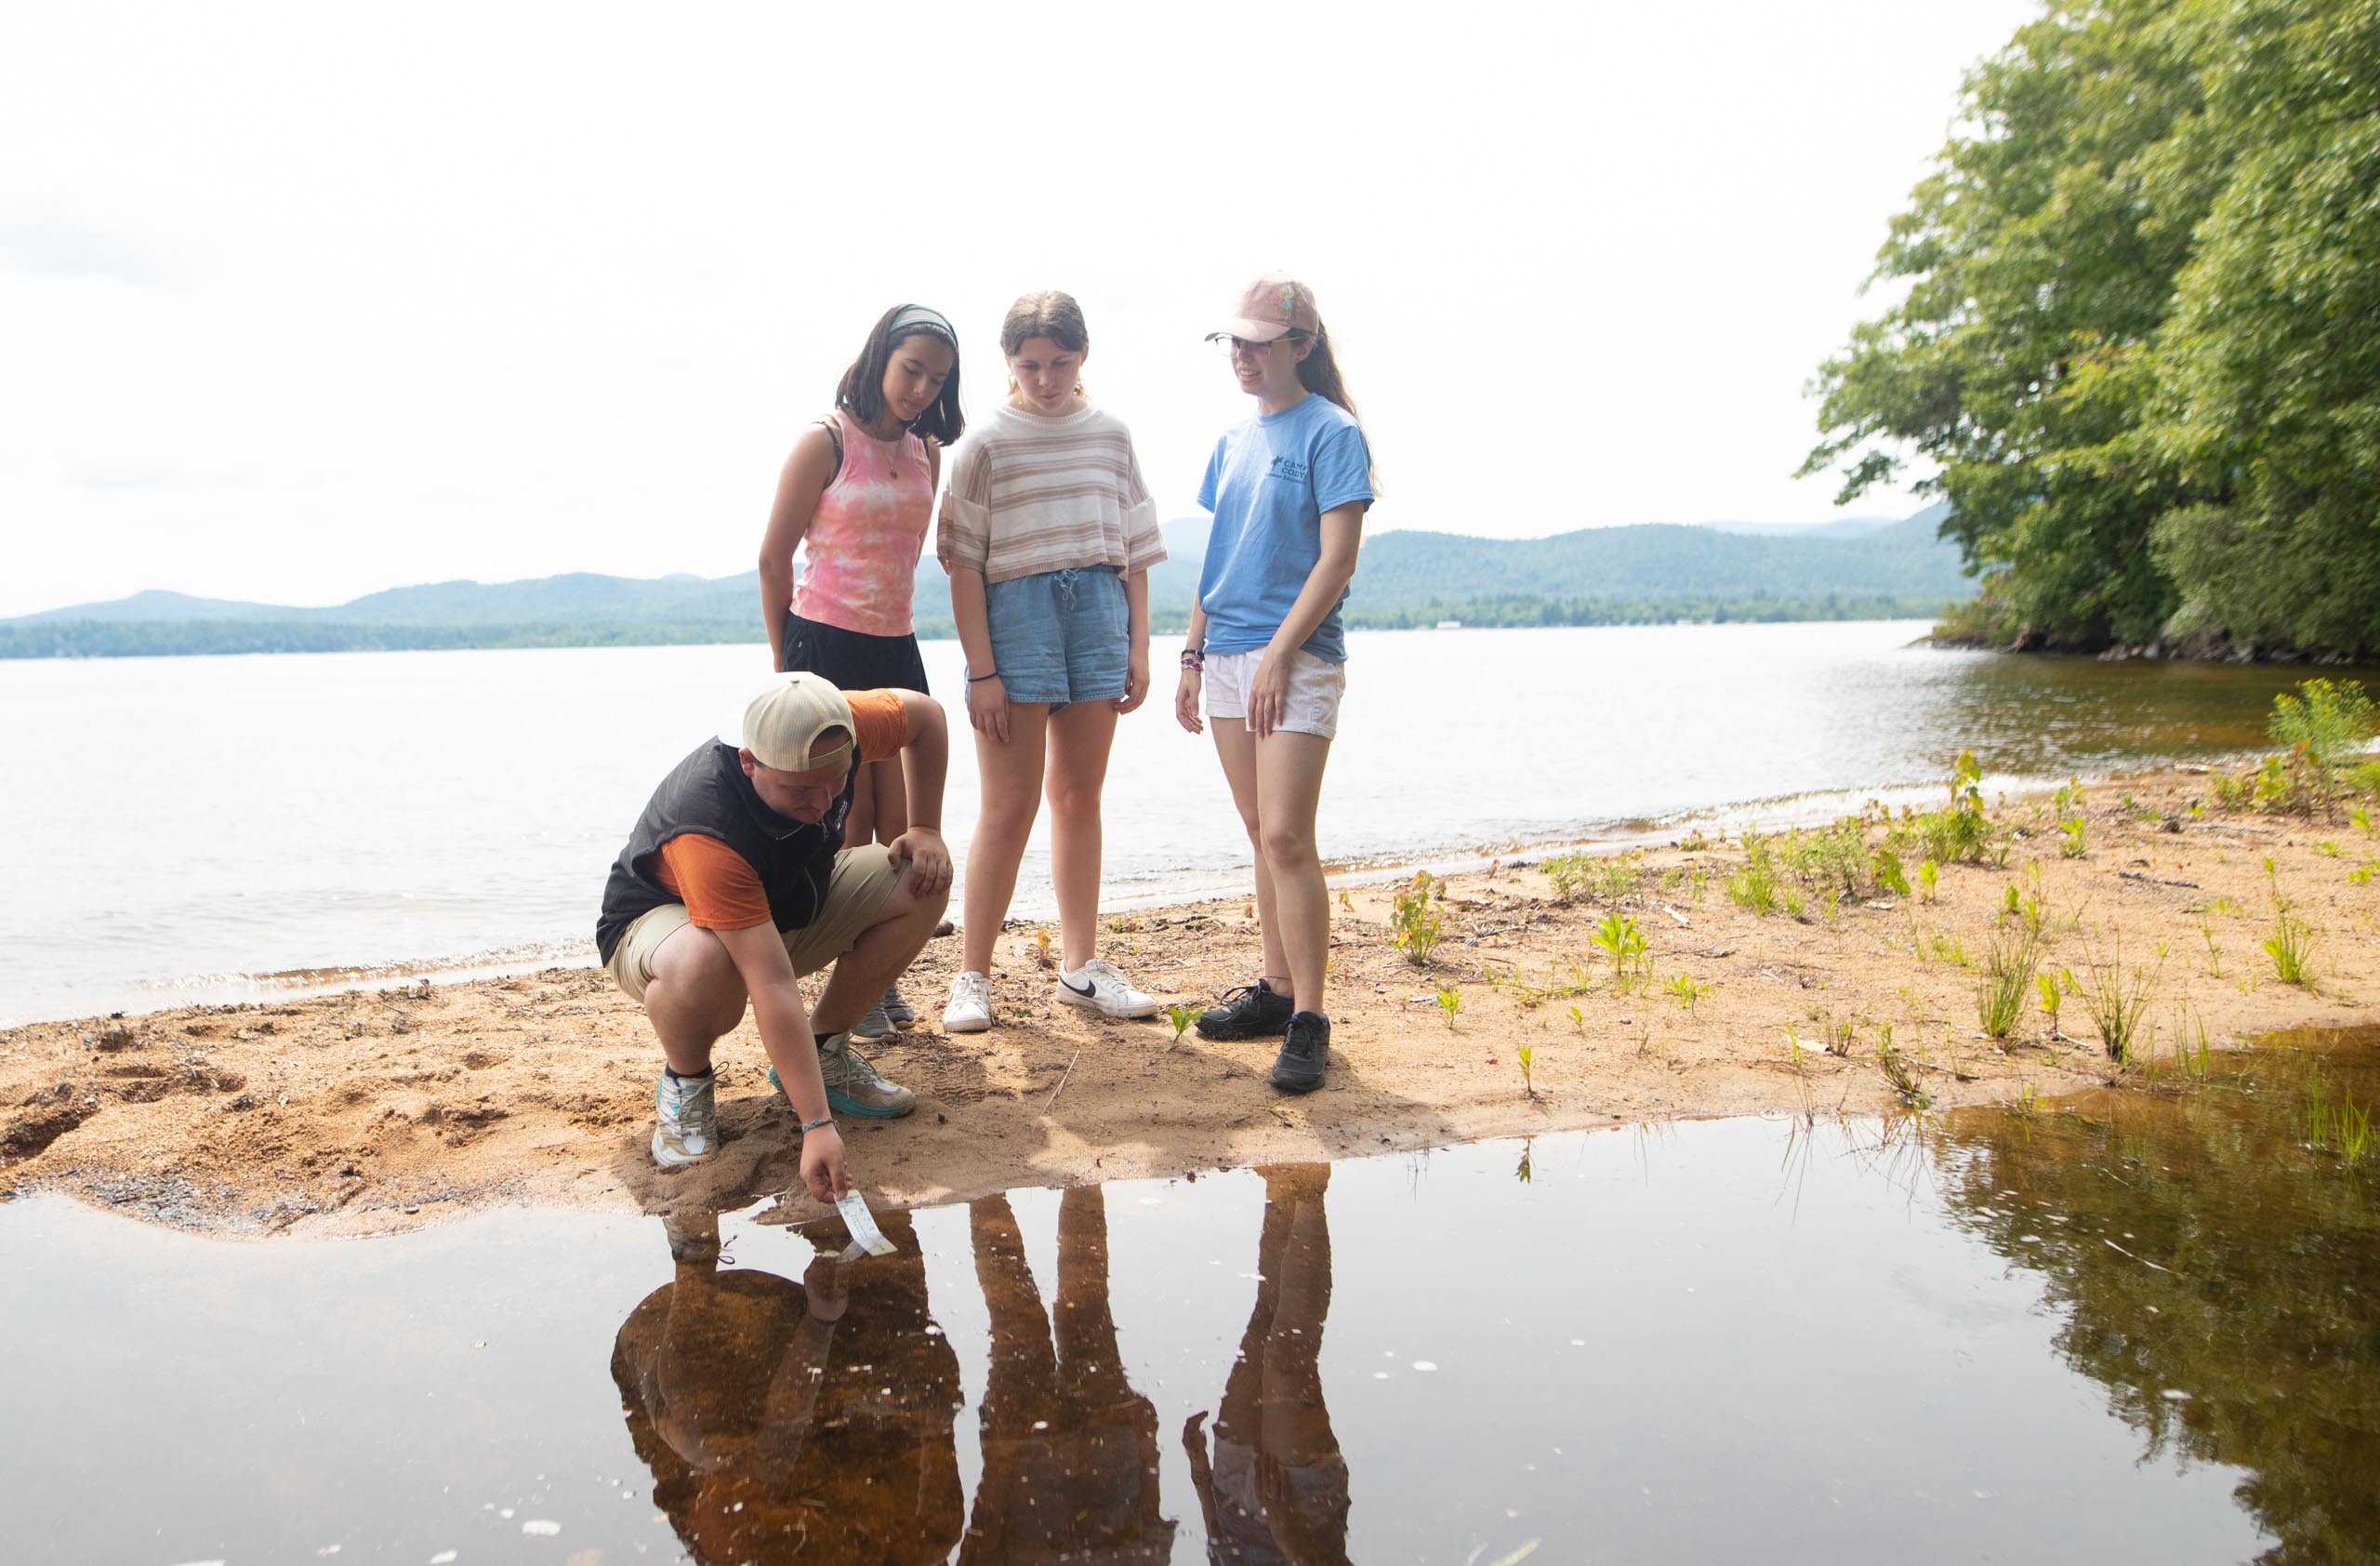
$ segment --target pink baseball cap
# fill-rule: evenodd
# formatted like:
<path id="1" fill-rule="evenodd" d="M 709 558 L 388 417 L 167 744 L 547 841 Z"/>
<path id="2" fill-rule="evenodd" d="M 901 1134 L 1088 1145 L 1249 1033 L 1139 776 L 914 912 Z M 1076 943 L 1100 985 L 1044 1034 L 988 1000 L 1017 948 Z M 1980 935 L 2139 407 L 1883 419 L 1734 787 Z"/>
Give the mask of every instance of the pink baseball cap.
<path id="1" fill-rule="evenodd" d="M 1208 334 L 1207 341 L 1232 336 L 1252 341 L 1271 342 L 1295 330 L 1313 335 L 1319 333 L 1320 322 L 1312 289 L 1284 274 L 1267 274 L 1250 284 L 1240 298 L 1235 315 L 1218 329 Z"/>

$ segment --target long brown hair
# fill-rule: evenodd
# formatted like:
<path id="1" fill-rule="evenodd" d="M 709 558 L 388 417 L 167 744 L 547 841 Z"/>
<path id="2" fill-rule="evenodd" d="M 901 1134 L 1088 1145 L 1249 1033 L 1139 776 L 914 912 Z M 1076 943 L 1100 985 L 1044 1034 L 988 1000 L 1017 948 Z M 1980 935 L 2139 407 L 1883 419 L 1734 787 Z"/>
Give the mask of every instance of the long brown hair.
<path id="1" fill-rule="evenodd" d="M 1361 418 L 1337 364 L 1327 327 L 1317 320 L 1316 330 L 1310 335 L 1296 330 L 1287 335 L 1292 339 L 1311 341 L 1311 349 L 1296 365 L 1300 384 L 1311 394 L 1320 396 L 1341 407 L 1360 425 Z M 1369 482 L 1376 496 L 1380 487 L 1376 462 L 1371 461 L 1368 436 L 1365 437 Z"/>
<path id="2" fill-rule="evenodd" d="M 1011 307 L 999 328 L 1003 356 L 1013 357 L 1025 343 L 1036 338 L 1045 338 L 1067 352 L 1087 354 L 1090 345 L 1087 325 L 1080 306 L 1073 297 L 1058 290 L 1041 290 L 1021 296 Z M 1085 388 L 1078 381 L 1076 394 L 1088 396 Z M 1012 394 L 1018 389 L 1012 376 L 1009 389 Z"/>

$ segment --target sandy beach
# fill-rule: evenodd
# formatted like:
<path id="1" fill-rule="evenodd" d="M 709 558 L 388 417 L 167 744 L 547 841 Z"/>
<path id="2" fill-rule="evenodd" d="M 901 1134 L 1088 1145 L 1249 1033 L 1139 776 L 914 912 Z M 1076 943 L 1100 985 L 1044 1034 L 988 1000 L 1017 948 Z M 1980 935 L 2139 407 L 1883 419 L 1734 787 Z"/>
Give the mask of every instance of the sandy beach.
<path id="1" fill-rule="evenodd" d="M 1334 908 L 1331 1068 L 1323 1091 L 1286 1099 L 1266 1085 L 1272 1042 L 1214 1043 L 1167 1022 L 1104 1023 L 1054 1004 L 1037 925 L 1015 925 L 1001 939 L 994 1032 L 952 1039 L 934 1029 L 959 943 L 933 940 L 906 983 L 921 1020 L 869 1053 L 886 1075 L 919 1093 L 914 1118 L 849 1131 L 853 1175 L 879 1207 L 929 1204 L 994 1192 L 1686 1117 L 1879 1112 L 1904 1101 L 1884 1067 L 1937 1107 L 2048 1095 L 2122 1078 L 2153 1092 L 2181 1070 L 2175 1051 L 2227 1046 L 2272 1030 L 2380 1021 L 2380 877 L 2352 878 L 2380 846 L 2344 820 L 2225 812 L 2209 774 L 2177 769 L 2091 785 L 2079 810 L 2032 797 L 1993 803 L 2006 863 L 1942 863 L 1931 896 L 1906 853 L 1910 887 L 1837 901 L 1797 887 L 1801 913 L 1749 911 L 1726 889 L 1746 857 L 1739 841 L 1673 843 L 1566 900 L 1539 863 L 1452 877 L 1430 904 L 1441 938 L 1424 965 L 1392 939 L 1394 883 L 1349 887 Z M 722 1156 L 706 1166 L 665 1176 L 646 1158 L 657 1049 L 639 1011 L 596 969 L 555 969 L 520 977 L 25 1026 L 0 1033 L 0 1191 L 52 1189 L 164 1225 L 224 1233 L 351 1235 L 415 1228 L 495 1203 L 568 1203 L 641 1210 L 746 1204 L 795 1186 L 794 1131 L 749 1023 L 720 1046 Z M 1259 958 L 1252 907 L 1232 898 L 1117 916 L 1105 950 L 1144 987 L 1195 1006 L 1253 976 Z M 2088 979 L 2116 962 L 2154 1035 L 2146 1065 L 2112 1065 L 2078 992 L 2064 999 L 2055 1029 L 2033 997 L 2006 1040 L 1986 1036 L 1976 1005 L 1989 948 L 2023 929 L 2011 889 L 2039 924 L 2044 972 Z M 2312 941 L 2314 987 L 2283 983 L 2263 944 L 2276 933 L 2276 887 Z M 1626 983 L 1595 936 L 1610 915 L 1633 921 L 1645 944 Z M 2075 857 L 2059 819 L 2082 821 Z"/>

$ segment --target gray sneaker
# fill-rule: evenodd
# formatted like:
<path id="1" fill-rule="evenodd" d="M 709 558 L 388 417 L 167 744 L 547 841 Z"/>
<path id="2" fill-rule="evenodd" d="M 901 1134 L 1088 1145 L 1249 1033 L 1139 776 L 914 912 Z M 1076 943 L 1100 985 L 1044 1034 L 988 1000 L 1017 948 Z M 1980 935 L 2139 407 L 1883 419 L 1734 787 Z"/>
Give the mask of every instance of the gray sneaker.
<path id="1" fill-rule="evenodd" d="M 888 1022 L 895 1029 L 906 1029 L 916 1021 L 917 1013 L 902 995 L 896 984 L 888 988 L 879 1005 Z"/>
<path id="2" fill-rule="evenodd" d="M 656 1126 L 650 1148 L 656 1165 L 671 1170 L 715 1157 L 720 1146 L 716 1121 L 713 1077 L 678 1078 L 664 1070 L 655 1087 Z"/>
<path id="3" fill-rule="evenodd" d="M 830 1108 L 838 1112 L 868 1119 L 894 1119 L 912 1113 L 917 1104 L 913 1092 L 885 1081 L 851 1044 L 851 1034 L 838 1033 L 819 1042 L 819 1062 Z"/>
<path id="4" fill-rule="evenodd" d="M 879 1001 L 870 1008 L 865 1015 L 848 1030 L 851 1037 L 870 1042 L 879 1042 L 893 1037 L 897 1030 L 883 1002 Z"/>

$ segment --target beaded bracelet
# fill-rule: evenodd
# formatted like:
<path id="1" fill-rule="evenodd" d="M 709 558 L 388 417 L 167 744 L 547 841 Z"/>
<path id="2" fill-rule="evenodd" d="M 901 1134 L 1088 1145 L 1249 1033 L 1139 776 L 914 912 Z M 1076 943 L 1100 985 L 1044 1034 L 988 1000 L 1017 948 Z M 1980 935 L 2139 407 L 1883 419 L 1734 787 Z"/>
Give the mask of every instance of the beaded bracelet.
<path id="1" fill-rule="evenodd" d="M 819 1128 L 833 1126 L 835 1118 L 830 1114 L 816 1120 L 806 1121 L 801 1124 L 800 1129 L 805 1134 Z"/>

